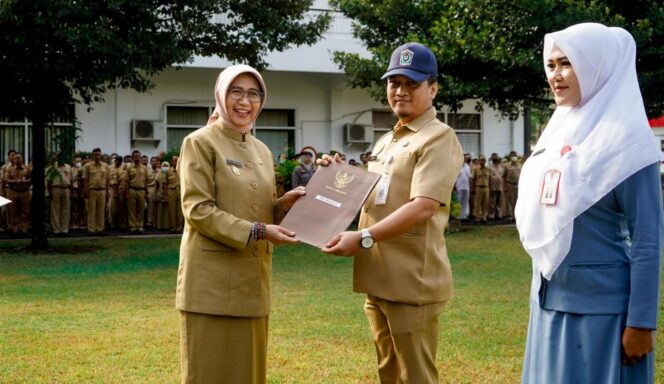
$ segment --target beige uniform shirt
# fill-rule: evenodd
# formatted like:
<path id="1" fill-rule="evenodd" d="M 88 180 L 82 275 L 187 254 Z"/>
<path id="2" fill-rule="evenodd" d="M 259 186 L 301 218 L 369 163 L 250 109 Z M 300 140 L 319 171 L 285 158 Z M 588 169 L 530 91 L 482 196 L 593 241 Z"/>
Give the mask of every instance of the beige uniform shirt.
<path id="1" fill-rule="evenodd" d="M 160 173 L 160 169 L 159 168 L 155 169 L 150 168 L 148 171 L 148 187 L 154 187 L 157 181 L 157 179 Z"/>
<path id="2" fill-rule="evenodd" d="M 501 164 L 496 165 L 492 164 L 488 167 L 490 171 L 490 191 L 503 191 L 503 178 L 505 174 L 505 169 Z"/>
<path id="3" fill-rule="evenodd" d="M 94 161 L 90 161 L 83 166 L 83 170 L 82 179 L 87 180 L 87 185 L 89 190 L 100 189 L 105 189 L 107 185 L 107 181 L 109 177 L 109 168 L 108 164 L 101 162 L 97 165 Z"/>
<path id="4" fill-rule="evenodd" d="M 181 242 L 176 298 L 176 307 L 181 310 L 200 313 L 246 317 L 265 317 L 270 310 L 272 245 L 266 240 L 256 241 L 248 239 L 254 222 L 272 223 L 274 206 L 276 202 L 275 181 L 271 152 L 264 144 L 249 134 L 243 135 L 236 131 L 222 127 L 221 123 L 215 123 L 195 131 L 184 139 L 178 164 L 180 174 L 182 203 L 185 224 Z"/>
<path id="5" fill-rule="evenodd" d="M 522 165 L 518 162 L 515 163 L 510 163 L 507 168 L 506 173 L 506 182 L 509 184 L 514 185 L 518 185 Z"/>
<path id="6" fill-rule="evenodd" d="M 128 184 L 130 188 L 135 189 L 143 189 L 147 188 L 148 182 L 148 172 L 147 167 L 141 164 L 137 165 L 131 164 L 126 168 L 127 178 Z"/>
<path id="7" fill-rule="evenodd" d="M 473 170 L 473 181 L 475 187 L 489 187 L 490 183 L 490 171 L 488 167 L 483 167 L 479 166 Z"/>
<path id="8" fill-rule="evenodd" d="M 5 183 L 10 180 L 13 181 L 23 181 L 20 183 L 14 183 L 7 186 L 8 189 L 19 192 L 25 192 L 30 190 L 31 182 L 29 181 L 31 176 L 30 168 L 24 165 L 20 169 L 15 166 L 10 164 L 5 170 L 3 175 Z"/>
<path id="9" fill-rule="evenodd" d="M 127 186 L 127 174 L 126 169 L 124 164 L 119 167 L 113 166 L 109 166 L 110 172 L 110 185 L 117 190 L 126 190 Z"/>
<path id="10" fill-rule="evenodd" d="M 57 173 L 52 175 L 52 177 L 49 177 L 50 173 L 50 168 L 46 170 L 46 176 L 49 180 L 51 185 L 55 187 L 67 187 L 71 186 L 72 176 L 72 170 L 71 166 L 67 164 L 58 165 L 58 166 L 54 168 Z"/>
<path id="11" fill-rule="evenodd" d="M 366 228 L 383 219 L 400 207 L 417 197 L 425 197 L 441 202 L 440 208 L 431 218 L 410 228 L 407 232 L 395 238 L 379 242 L 367 250 L 363 249 L 354 257 L 354 291 L 369 294 L 392 301 L 417 305 L 444 301 L 452 297 L 452 274 L 446 250 L 443 232 L 448 221 L 451 193 L 463 162 L 463 153 L 454 131 L 436 118 L 436 110 L 432 107 L 405 127 L 399 127 L 382 137 L 375 145 L 369 165 L 369 171 L 390 176 L 386 205 L 376 204 L 377 186 L 371 194 L 362 209 L 359 227 Z"/>

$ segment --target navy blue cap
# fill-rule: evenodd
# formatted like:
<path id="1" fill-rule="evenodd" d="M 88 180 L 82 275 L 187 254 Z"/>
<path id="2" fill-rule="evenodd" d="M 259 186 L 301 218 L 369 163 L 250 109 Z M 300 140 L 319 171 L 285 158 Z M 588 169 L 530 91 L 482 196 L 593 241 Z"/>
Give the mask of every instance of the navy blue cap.
<path id="1" fill-rule="evenodd" d="M 400 46 L 393 51 L 387 72 L 381 78 L 382 81 L 390 76 L 402 75 L 418 83 L 426 80 L 430 78 L 437 78 L 438 74 L 438 68 L 436 58 L 429 48 L 424 45 L 419 43 L 411 42 Z"/>

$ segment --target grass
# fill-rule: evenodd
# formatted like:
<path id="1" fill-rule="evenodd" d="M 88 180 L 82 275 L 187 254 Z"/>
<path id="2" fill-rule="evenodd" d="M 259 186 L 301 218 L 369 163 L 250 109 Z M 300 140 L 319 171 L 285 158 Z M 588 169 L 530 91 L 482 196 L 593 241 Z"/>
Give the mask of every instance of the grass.
<path id="1" fill-rule="evenodd" d="M 0 383 L 177 383 L 179 379 L 178 322 L 174 302 L 179 239 L 105 239 L 102 243 L 90 240 L 73 241 L 52 240 L 52 244 L 73 247 L 96 247 L 100 249 L 78 254 L 23 254 L 10 252 L 20 241 L 0 243 Z M 268 383 L 376 383 L 375 357 L 369 328 L 362 309 L 364 295 L 352 293 L 352 259 L 324 255 L 305 245 L 278 248 L 273 259 L 273 307 L 271 315 L 268 360 Z M 484 227 L 447 236 L 455 283 L 455 296 L 441 318 L 438 359 L 442 383 L 514 383 L 519 382 L 528 316 L 528 294 L 530 278 L 530 260 L 521 249 L 515 229 L 507 227 Z M 661 353 L 657 358 L 657 377 L 663 377 Z M 658 345 L 664 341 L 658 334 Z"/>

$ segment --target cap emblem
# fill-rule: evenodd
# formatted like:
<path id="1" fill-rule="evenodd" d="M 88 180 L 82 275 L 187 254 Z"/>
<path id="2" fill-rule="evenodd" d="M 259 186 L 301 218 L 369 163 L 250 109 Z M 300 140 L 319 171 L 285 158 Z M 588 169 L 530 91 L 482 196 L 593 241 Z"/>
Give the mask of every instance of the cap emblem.
<path id="1" fill-rule="evenodd" d="M 399 65 L 406 66 L 411 65 L 414 57 L 414 52 L 409 49 L 404 49 L 400 54 Z"/>

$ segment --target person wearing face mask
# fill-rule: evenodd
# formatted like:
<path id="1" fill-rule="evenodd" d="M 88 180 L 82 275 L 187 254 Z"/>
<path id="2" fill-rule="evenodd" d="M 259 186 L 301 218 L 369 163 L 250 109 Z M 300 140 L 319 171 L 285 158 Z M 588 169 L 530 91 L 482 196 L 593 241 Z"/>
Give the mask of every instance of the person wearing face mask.
<path id="1" fill-rule="evenodd" d="M 71 200 L 70 205 L 70 230 L 86 229 L 86 220 L 87 222 L 85 200 L 83 196 L 82 185 L 83 185 L 82 176 L 82 168 L 83 166 L 81 156 L 75 156 L 73 165 L 71 167 L 71 185 L 70 196 Z"/>
<path id="2" fill-rule="evenodd" d="M 150 166 L 148 170 L 148 205 L 146 221 L 146 226 L 151 228 L 156 226 L 157 220 L 157 177 L 160 171 L 159 166 L 159 160 L 155 157 L 150 157 Z"/>
<path id="3" fill-rule="evenodd" d="M 184 138 L 178 165 L 180 179 L 182 207 L 185 221 L 181 244 L 176 297 L 176 306 L 180 313 L 181 383 L 265 383 L 268 321 L 271 290 L 271 260 L 273 244 L 295 243 L 295 233 L 277 225 L 283 215 L 304 192 L 302 186 L 277 199 L 272 155 L 267 146 L 251 135 L 252 127 L 266 100 L 266 87 L 260 74 L 249 65 L 233 65 L 220 73 L 214 90 L 216 108 L 207 125 Z"/>
<path id="4" fill-rule="evenodd" d="M 523 370 L 522 383 L 654 383 L 653 339 L 657 321 L 662 239 L 662 200 L 659 179 L 660 150 L 648 124 L 636 74 L 636 45 L 631 35 L 623 29 L 585 22 L 545 36 L 543 54 L 545 70 L 557 107 L 521 172 L 516 210 L 516 222 L 522 244 L 532 258 L 533 270 L 530 300 L 530 317 Z"/>
<path id="5" fill-rule="evenodd" d="M 169 228 L 168 219 L 168 194 L 167 175 L 170 169 L 170 163 L 167 161 L 163 161 L 159 169 L 159 172 L 156 176 L 156 181 L 155 185 L 156 193 L 156 228 L 162 230 L 166 230 Z"/>

